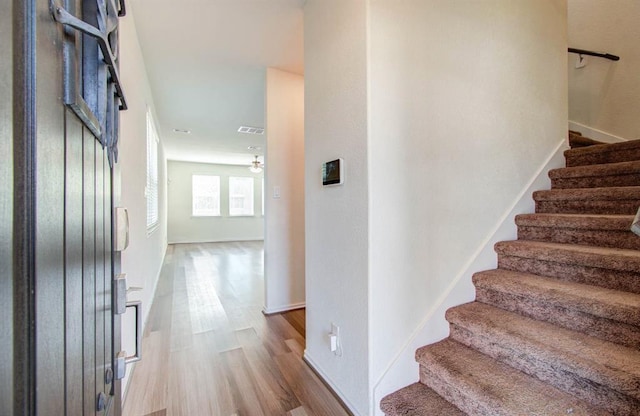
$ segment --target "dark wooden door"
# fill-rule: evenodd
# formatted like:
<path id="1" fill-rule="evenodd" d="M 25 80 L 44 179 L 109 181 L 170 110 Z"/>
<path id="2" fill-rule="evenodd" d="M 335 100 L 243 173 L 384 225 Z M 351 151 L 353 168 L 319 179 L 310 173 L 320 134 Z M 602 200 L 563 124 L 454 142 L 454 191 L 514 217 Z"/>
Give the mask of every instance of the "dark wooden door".
<path id="1" fill-rule="evenodd" d="M 113 177 L 117 177 L 117 146 L 118 108 L 126 105 L 115 84 L 117 80 L 95 36 L 87 36 L 55 19 L 57 6 L 108 34 L 108 43 L 117 58 L 117 30 L 112 30 L 124 3 L 109 0 L 14 0 L 0 14 L 0 91 L 3 101 L 0 105 L 0 226 L 2 230 L 0 257 L 2 274 L 0 307 L 3 318 L 1 337 L 0 415 L 120 415 L 120 381 L 114 377 L 114 357 L 120 349 L 119 316 L 114 313 L 114 277 L 119 268 L 119 257 L 113 250 L 112 214 L 115 200 Z"/>

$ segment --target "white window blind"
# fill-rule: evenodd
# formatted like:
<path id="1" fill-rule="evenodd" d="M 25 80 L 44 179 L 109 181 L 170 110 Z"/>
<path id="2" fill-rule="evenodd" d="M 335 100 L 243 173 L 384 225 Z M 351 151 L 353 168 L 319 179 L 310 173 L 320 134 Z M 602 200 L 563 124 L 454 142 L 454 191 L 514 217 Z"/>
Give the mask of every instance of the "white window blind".
<path id="1" fill-rule="evenodd" d="M 159 223 L 158 194 L 158 144 L 159 138 L 155 127 L 155 123 L 150 109 L 147 109 L 146 119 L 147 141 L 147 156 L 146 187 L 145 192 L 147 207 L 147 230 L 153 229 Z"/>
<path id="2" fill-rule="evenodd" d="M 192 216 L 220 216 L 220 176 L 202 175 L 192 175 Z"/>
<path id="3" fill-rule="evenodd" d="M 253 177 L 229 177 L 229 216 L 250 216 L 254 215 L 254 181 Z"/>

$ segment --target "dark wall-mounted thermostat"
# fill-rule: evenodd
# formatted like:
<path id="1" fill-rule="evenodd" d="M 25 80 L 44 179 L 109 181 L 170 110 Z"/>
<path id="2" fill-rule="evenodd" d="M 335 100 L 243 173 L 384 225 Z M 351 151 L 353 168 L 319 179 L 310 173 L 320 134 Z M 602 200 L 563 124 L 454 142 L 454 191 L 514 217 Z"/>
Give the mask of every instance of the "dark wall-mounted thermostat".
<path id="1" fill-rule="evenodd" d="M 344 183 L 344 163 L 343 159 L 339 158 L 328 162 L 323 163 L 322 170 L 322 180 L 324 186 L 335 185 L 340 185 Z"/>

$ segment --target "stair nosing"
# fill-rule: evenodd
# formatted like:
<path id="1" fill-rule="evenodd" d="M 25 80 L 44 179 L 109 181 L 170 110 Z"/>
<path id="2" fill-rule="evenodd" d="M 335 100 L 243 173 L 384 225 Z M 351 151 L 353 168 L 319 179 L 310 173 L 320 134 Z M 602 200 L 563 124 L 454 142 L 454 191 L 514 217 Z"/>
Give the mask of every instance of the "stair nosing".
<path id="1" fill-rule="evenodd" d="M 596 164 L 566 167 L 553 169 L 549 171 L 549 178 L 553 180 L 557 179 L 586 178 L 612 176 L 618 176 L 635 173 L 640 174 L 640 171 L 634 171 L 635 168 L 640 168 L 640 160 L 634 160 L 630 161 Z"/>
<path id="2" fill-rule="evenodd" d="M 595 145 L 582 147 L 578 148 L 568 149 L 564 151 L 564 155 L 571 157 L 577 155 L 585 154 L 590 155 L 588 154 L 606 153 L 617 152 L 621 150 L 625 150 L 632 149 L 640 147 L 640 140 L 629 140 L 625 141 L 611 143 L 606 143 Z"/>
<path id="3" fill-rule="evenodd" d="M 594 200 L 606 200 L 611 201 L 640 199 L 640 186 L 625 186 L 621 187 L 605 187 L 583 188 L 567 188 L 539 190 L 533 192 L 533 199 L 536 201 L 571 201 Z"/>
<path id="4" fill-rule="evenodd" d="M 632 215 L 580 214 L 552 213 L 529 213 L 516 215 L 515 220 L 516 225 L 529 227 L 546 228 L 552 227 L 565 229 L 586 230 L 625 231 L 629 231 L 634 218 Z"/>

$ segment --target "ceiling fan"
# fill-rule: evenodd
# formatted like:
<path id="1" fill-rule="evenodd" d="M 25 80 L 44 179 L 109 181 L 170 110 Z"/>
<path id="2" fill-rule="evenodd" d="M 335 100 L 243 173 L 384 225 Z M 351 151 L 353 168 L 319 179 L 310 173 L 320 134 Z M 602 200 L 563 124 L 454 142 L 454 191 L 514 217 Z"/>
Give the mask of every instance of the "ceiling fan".
<path id="1" fill-rule="evenodd" d="M 258 173 L 262 172 L 264 166 L 258 159 L 258 155 L 255 155 L 255 160 L 252 161 L 249 170 L 254 173 Z"/>

